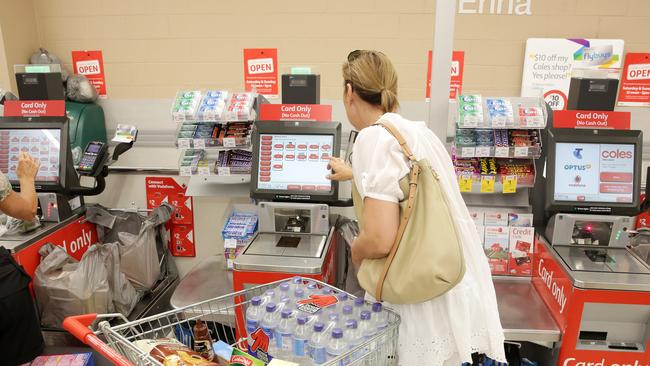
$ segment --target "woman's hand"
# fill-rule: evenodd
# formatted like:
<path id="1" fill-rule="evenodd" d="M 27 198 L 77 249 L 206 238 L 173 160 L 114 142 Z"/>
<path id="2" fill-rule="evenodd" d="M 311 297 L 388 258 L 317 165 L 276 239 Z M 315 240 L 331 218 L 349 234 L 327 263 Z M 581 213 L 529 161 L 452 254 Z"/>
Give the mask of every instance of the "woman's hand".
<path id="1" fill-rule="evenodd" d="M 33 181 L 38 173 L 40 166 L 40 161 L 32 157 L 28 154 L 24 152 L 20 152 L 18 164 L 17 168 L 16 173 L 20 181 L 27 179 Z"/>
<path id="2" fill-rule="evenodd" d="M 346 164 L 344 160 L 336 157 L 331 157 L 328 165 L 328 169 L 331 169 L 332 173 L 326 177 L 331 180 L 338 181 L 347 181 L 353 179 L 352 172 L 352 168 L 347 164 Z"/>

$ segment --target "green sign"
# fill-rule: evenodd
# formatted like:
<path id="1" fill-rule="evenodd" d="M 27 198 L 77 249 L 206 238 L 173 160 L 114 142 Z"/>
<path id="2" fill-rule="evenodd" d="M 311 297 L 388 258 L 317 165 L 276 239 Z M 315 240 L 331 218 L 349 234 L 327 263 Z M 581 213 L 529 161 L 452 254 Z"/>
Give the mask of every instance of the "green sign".
<path id="1" fill-rule="evenodd" d="M 47 73 L 51 72 L 51 70 L 49 65 L 25 65 L 25 72 L 28 73 Z"/>

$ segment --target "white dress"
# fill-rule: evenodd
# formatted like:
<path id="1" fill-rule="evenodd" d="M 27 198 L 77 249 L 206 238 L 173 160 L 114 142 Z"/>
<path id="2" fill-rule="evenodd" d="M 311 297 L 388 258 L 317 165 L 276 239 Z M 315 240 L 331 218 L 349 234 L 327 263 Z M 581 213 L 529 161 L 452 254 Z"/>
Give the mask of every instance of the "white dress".
<path id="1" fill-rule="evenodd" d="M 441 177 L 441 183 L 448 200 L 462 244 L 466 266 L 466 272 L 462 281 L 451 290 L 442 296 L 423 303 L 403 305 L 386 304 L 400 314 L 402 320 L 399 330 L 399 365 L 458 365 L 462 362 L 471 362 L 471 354 L 476 352 L 485 354 L 494 360 L 505 362 L 504 347 L 504 336 L 499 317 L 495 292 L 488 263 L 474 224 L 458 188 L 457 180 L 449 154 L 440 140 L 423 122 L 408 121 L 398 114 L 388 113 L 379 118 L 393 124 L 404 137 L 417 159 L 426 158 Z M 394 138 L 382 126 L 371 126 L 360 131 L 353 148 L 352 163 L 354 182 L 362 199 L 367 197 L 396 203 L 404 198 L 397 182 L 409 172 L 407 161 Z"/>

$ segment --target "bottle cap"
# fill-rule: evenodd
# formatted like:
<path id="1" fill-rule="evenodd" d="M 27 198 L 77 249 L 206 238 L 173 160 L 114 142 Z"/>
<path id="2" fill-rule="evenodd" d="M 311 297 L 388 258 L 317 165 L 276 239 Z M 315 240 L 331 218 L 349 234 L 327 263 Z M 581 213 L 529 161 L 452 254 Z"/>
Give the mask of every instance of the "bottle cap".
<path id="1" fill-rule="evenodd" d="M 347 301 L 349 297 L 347 293 L 339 293 L 337 296 L 338 300 L 341 302 Z"/>
<path id="2" fill-rule="evenodd" d="M 262 299 L 258 296 L 256 296 L 252 298 L 251 303 L 253 306 L 257 306 L 261 305 Z"/>
<path id="3" fill-rule="evenodd" d="M 273 297 L 275 296 L 275 291 L 271 289 L 270 289 L 265 292 L 265 294 L 266 296 Z"/>
<path id="4" fill-rule="evenodd" d="M 328 317 L 330 321 L 334 321 L 338 320 L 339 316 L 338 314 L 334 312 L 330 312 L 328 315 Z"/>
<path id="5" fill-rule="evenodd" d="M 276 310 L 276 304 L 272 302 L 269 302 L 266 306 L 266 311 L 270 313 L 275 312 Z"/>
<path id="6" fill-rule="evenodd" d="M 363 320 L 370 320 L 371 318 L 371 313 L 369 311 L 365 310 L 360 313 L 360 319 Z M 267 306 L 267 311 L 268 309 L 268 304 Z"/>
<path id="7" fill-rule="evenodd" d="M 310 283 L 307 287 L 312 290 L 317 289 L 318 287 L 316 283 Z"/>
<path id="8" fill-rule="evenodd" d="M 290 291 L 289 290 L 290 288 L 290 284 L 287 282 L 285 282 L 280 285 L 280 290 L 284 292 Z"/>
<path id="9" fill-rule="evenodd" d="M 322 332 L 324 328 L 324 324 L 320 322 L 316 322 L 314 325 L 314 328 L 313 328 L 315 332 Z"/>
<path id="10" fill-rule="evenodd" d="M 321 292 L 323 293 L 321 294 L 328 295 L 332 294 L 332 290 L 328 288 L 323 288 Z"/>
<path id="11" fill-rule="evenodd" d="M 338 328 L 334 328 L 332 332 L 332 337 L 335 339 L 339 339 L 343 337 L 343 333 L 342 329 Z"/>
<path id="12" fill-rule="evenodd" d="M 308 319 L 306 316 L 302 315 L 297 317 L 297 322 L 299 325 L 303 325 L 307 323 Z"/>
<path id="13" fill-rule="evenodd" d="M 350 319 L 346 321 L 346 328 L 352 329 L 356 329 L 358 326 L 358 325 L 357 321 L 353 319 Z"/>
<path id="14" fill-rule="evenodd" d="M 298 276 L 291 278 L 291 283 L 294 284 L 298 285 L 302 284 L 302 280 L 301 277 L 296 277 Z"/>
<path id="15" fill-rule="evenodd" d="M 365 303 L 364 299 L 362 298 L 356 298 L 354 302 L 354 305 L 358 307 L 364 305 Z"/>
<path id="16" fill-rule="evenodd" d="M 344 305 L 342 311 L 342 313 L 347 315 L 352 314 L 353 310 L 353 307 L 350 305 Z"/>
<path id="17" fill-rule="evenodd" d="M 372 304 L 372 311 L 375 312 L 381 312 L 382 310 L 382 304 L 377 302 Z"/>
<path id="18" fill-rule="evenodd" d="M 298 299 L 300 299 L 304 297 L 304 290 L 300 288 L 299 288 L 294 291 L 294 297 Z"/>
<path id="19" fill-rule="evenodd" d="M 287 319 L 292 315 L 292 311 L 288 309 L 284 309 L 286 310 L 282 310 L 281 315 L 281 316 L 283 319 Z"/>

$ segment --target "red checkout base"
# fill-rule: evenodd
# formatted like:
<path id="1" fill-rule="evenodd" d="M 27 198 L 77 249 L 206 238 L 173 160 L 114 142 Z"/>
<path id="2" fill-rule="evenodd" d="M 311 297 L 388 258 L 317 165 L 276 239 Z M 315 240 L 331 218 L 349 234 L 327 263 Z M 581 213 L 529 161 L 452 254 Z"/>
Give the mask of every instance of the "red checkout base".
<path id="1" fill-rule="evenodd" d="M 589 350 L 584 348 L 590 348 L 579 344 L 580 329 L 585 315 L 585 304 L 590 307 L 605 304 L 650 305 L 650 292 L 642 292 L 589 289 L 582 289 L 575 287 L 572 280 L 558 261 L 550 251 L 549 247 L 538 239 L 536 241 L 536 254 L 534 259 L 533 276 L 533 285 L 545 303 L 559 327 L 562 334 L 562 340 L 559 352 L 558 365 L 567 366 L 650 366 L 650 341 L 644 346 L 644 351 L 626 350 Z"/>
<path id="2" fill-rule="evenodd" d="M 44 228 L 39 228 L 34 235 L 25 236 L 25 240 L 13 242 L 12 241 L 0 242 L 0 245 L 8 246 L 14 257 L 17 262 L 22 265 L 26 272 L 33 278 L 35 271 L 41 260 L 39 253 L 38 253 L 42 246 L 49 243 L 62 247 L 75 259 L 80 260 L 83 255 L 91 245 L 98 241 L 96 226 L 92 223 L 86 221 L 84 215 L 77 215 L 72 218 L 56 224 L 46 223 Z"/>

